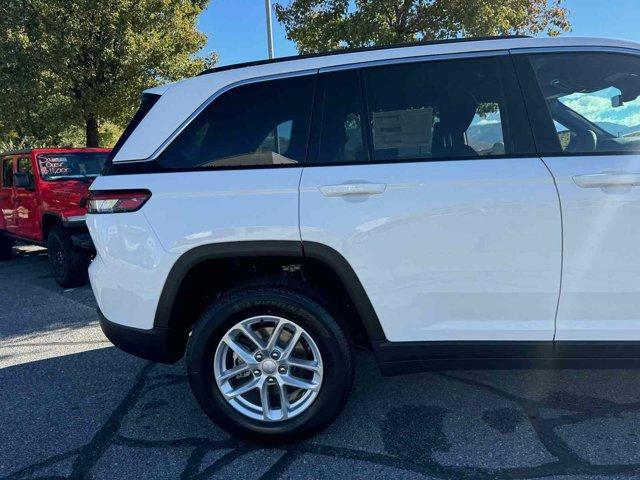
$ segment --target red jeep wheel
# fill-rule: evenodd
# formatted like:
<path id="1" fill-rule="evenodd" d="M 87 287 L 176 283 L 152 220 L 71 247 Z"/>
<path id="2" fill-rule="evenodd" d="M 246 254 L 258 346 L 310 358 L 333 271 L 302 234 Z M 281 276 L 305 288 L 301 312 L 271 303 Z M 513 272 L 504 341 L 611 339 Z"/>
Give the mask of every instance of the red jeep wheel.
<path id="1" fill-rule="evenodd" d="M 9 238 L 5 237 L 0 234 L 0 261 L 10 260 L 13 255 L 13 249 L 14 241 Z"/>
<path id="2" fill-rule="evenodd" d="M 56 280 L 62 287 L 67 288 L 80 286 L 86 283 L 88 279 L 88 274 L 87 270 L 90 262 L 89 256 L 82 252 L 75 250 L 69 232 L 64 227 L 58 225 L 53 227 L 48 237 L 47 244 L 49 260 Z"/>

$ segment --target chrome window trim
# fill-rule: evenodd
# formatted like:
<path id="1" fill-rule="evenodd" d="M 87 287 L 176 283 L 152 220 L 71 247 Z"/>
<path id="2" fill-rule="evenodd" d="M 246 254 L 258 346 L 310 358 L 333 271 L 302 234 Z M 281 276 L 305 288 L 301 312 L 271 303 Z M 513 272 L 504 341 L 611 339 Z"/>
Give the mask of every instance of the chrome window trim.
<path id="1" fill-rule="evenodd" d="M 316 75 L 320 73 L 396 64 L 414 63 L 418 62 L 472 58 L 477 58 L 509 55 L 509 51 L 504 49 L 473 52 L 465 52 L 441 54 L 431 53 L 424 55 L 359 62 L 283 73 L 244 79 L 229 84 L 216 91 L 209 97 L 193 112 L 189 116 L 172 134 L 168 136 L 150 156 L 144 159 L 118 161 L 114 159 L 113 163 L 117 164 L 150 162 L 156 160 L 162 153 L 186 128 L 199 114 L 221 95 L 235 88 L 246 85 L 266 81 L 310 75 Z"/>
<path id="2" fill-rule="evenodd" d="M 220 96 L 229 91 L 238 87 L 250 84 L 280 79 L 314 75 L 318 75 L 318 68 L 309 69 L 257 77 L 248 78 L 231 83 L 216 91 L 210 96 L 180 124 L 178 128 L 162 142 L 160 146 L 147 158 L 136 160 L 126 160 L 118 161 L 114 159 L 113 164 L 125 164 L 148 162 L 156 160 L 162 153 L 189 125 L 198 115 Z"/>
<path id="3" fill-rule="evenodd" d="M 319 68 L 319 73 L 323 73 L 347 70 L 381 66 L 399 64 L 420 63 L 421 62 L 447 60 L 504 56 L 509 55 L 509 51 L 504 49 L 498 50 L 491 50 L 472 52 L 446 53 L 443 54 L 433 53 L 416 56 L 383 59 L 367 61 L 324 67 Z"/>
<path id="4" fill-rule="evenodd" d="M 551 46 L 549 47 L 518 47 L 512 48 L 508 51 L 513 55 L 537 54 L 544 53 L 619 53 L 640 56 L 640 48 L 636 49 L 627 47 L 605 46 Z"/>
<path id="5" fill-rule="evenodd" d="M 144 159 L 118 161 L 114 159 L 114 163 L 119 164 L 148 162 L 156 160 L 162 153 L 185 129 L 199 114 L 221 95 L 237 87 L 267 81 L 339 71 L 389 65 L 413 63 L 431 61 L 477 58 L 511 55 L 518 55 L 544 53 L 564 53 L 571 52 L 580 53 L 589 52 L 620 53 L 640 56 L 640 50 L 627 47 L 603 46 L 552 46 L 548 47 L 514 47 L 506 49 L 439 54 L 433 53 L 415 56 L 375 60 L 344 64 L 269 75 L 243 79 L 229 84 L 216 91 L 210 96 L 193 112 L 180 125 L 172 134 L 168 136 L 150 156 Z"/>

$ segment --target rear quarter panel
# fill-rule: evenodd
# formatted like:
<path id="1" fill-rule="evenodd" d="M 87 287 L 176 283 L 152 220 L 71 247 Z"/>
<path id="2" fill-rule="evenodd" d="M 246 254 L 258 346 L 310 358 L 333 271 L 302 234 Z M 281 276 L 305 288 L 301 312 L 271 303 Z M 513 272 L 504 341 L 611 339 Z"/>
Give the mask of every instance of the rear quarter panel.
<path id="1" fill-rule="evenodd" d="M 149 189 L 153 194 L 140 211 L 130 213 L 87 215 L 87 223 L 97 250 L 97 256 L 90 268 L 91 282 L 100 307 L 110 321 L 139 328 L 152 329 L 156 309 L 165 281 L 171 268 L 181 255 L 198 246 L 218 243 L 257 240 L 300 240 L 298 221 L 298 187 L 302 168 L 295 167 L 201 172 L 187 172 L 99 177 L 92 186 L 91 190 L 128 189 Z"/>

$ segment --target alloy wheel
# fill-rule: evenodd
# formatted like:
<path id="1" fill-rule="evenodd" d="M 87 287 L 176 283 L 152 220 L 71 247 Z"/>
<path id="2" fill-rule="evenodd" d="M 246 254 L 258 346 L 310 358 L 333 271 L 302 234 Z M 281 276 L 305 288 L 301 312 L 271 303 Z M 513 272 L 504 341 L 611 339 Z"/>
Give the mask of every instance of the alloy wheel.
<path id="1" fill-rule="evenodd" d="M 322 384 L 323 368 L 321 354 L 311 335 L 300 326 L 292 321 L 278 316 L 265 315 L 252 317 L 241 321 L 226 332 L 217 348 L 214 359 L 214 376 L 218 388 L 227 402 L 240 413 L 250 418 L 270 422 L 283 421 L 299 415 L 308 409 L 316 398 Z"/>

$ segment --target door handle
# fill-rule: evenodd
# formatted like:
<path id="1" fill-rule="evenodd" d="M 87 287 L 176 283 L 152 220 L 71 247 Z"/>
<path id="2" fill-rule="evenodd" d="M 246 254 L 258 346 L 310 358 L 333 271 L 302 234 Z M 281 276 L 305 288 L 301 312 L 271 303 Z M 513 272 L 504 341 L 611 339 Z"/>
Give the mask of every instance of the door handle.
<path id="1" fill-rule="evenodd" d="M 387 184 L 381 183 L 344 183 L 346 184 L 319 186 L 319 189 L 322 194 L 327 197 L 335 197 L 355 195 L 371 195 L 382 194 L 386 189 Z"/>
<path id="2" fill-rule="evenodd" d="M 636 173 L 614 172 L 606 172 L 604 173 L 577 175 L 572 177 L 575 184 L 582 188 L 599 188 L 621 186 L 631 187 L 634 186 L 640 186 L 640 174 Z"/>

